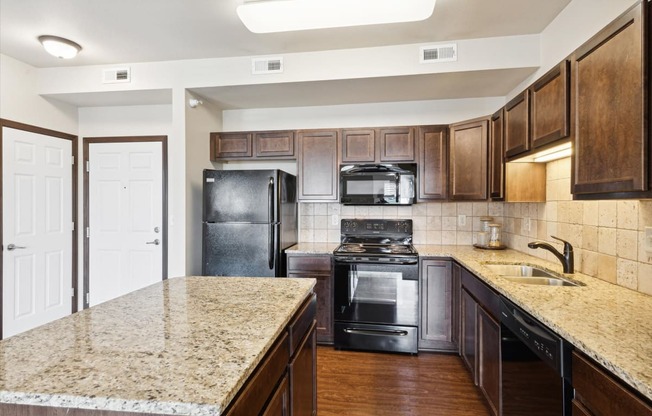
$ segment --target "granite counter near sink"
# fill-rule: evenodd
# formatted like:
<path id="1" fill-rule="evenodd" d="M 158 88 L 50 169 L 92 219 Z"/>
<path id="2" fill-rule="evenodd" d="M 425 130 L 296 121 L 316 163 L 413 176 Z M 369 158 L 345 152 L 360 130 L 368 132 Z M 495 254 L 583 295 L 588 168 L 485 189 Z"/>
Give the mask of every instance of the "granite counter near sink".
<path id="1" fill-rule="evenodd" d="M 0 408 L 4 404 L 35 405 L 66 409 L 108 410 L 135 413 L 214 416 L 222 414 L 314 288 L 314 279 L 180 277 L 167 280 L 7 339 L 0 342 Z"/>

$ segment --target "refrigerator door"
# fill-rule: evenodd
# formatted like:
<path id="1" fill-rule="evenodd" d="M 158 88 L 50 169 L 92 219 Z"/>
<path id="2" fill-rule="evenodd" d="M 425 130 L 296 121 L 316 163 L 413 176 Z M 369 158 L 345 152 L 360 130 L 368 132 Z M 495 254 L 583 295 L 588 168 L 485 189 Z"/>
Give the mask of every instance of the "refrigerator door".
<path id="1" fill-rule="evenodd" d="M 204 170 L 203 197 L 203 221 L 213 223 L 231 222 L 236 223 L 275 223 L 279 221 L 276 202 L 278 198 L 278 170 Z"/>
<path id="2" fill-rule="evenodd" d="M 211 223 L 203 223 L 202 274 L 206 276 L 233 276 L 256 277 L 273 277 L 280 276 L 281 272 L 280 268 L 282 260 L 278 246 L 279 224 Z"/>
<path id="3" fill-rule="evenodd" d="M 279 171 L 279 202 L 280 220 L 281 226 L 280 230 L 281 234 L 279 238 L 280 242 L 280 249 L 285 249 L 297 243 L 297 215 L 297 204 L 296 177 L 283 171 Z"/>

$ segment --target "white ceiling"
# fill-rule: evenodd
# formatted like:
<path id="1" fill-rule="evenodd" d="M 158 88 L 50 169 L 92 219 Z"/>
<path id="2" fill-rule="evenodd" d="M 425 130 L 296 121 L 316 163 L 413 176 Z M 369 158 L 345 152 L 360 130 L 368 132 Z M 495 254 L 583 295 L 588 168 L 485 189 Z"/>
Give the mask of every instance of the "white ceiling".
<path id="1" fill-rule="evenodd" d="M 438 0 L 432 17 L 422 22 L 269 34 L 253 34 L 244 27 L 237 17 L 235 10 L 240 0 L 0 0 L 0 52 L 36 67 L 51 67 L 144 62 L 243 56 L 275 55 L 287 53 L 434 42 L 540 33 L 571 0 Z M 260 107 L 261 90 L 269 90 L 269 95 L 277 98 L 267 106 L 316 105 L 335 103 L 394 101 L 505 95 L 534 70 L 518 70 L 488 71 L 481 86 L 473 82 L 470 73 L 465 77 L 453 74 L 369 79 L 356 81 L 331 81 L 327 86 L 323 83 L 278 85 L 227 87 L 196 91 L 221 103 L 227 108 L 243 108 Z M 82 45 L 83 51 L 74 60 L 61 60 L 48 55 L 37 42 L 37 37 L 44 34 L 66 37 Z M 80 105 L 93 103 L 92 97 L 68 97 L 67 101 Z M 423 88 L 423 81 L 428 81 L 441 88 Z M 278 101 L 278 87 L 283 89 L 283 101 Z M 348 100 L 342 98 L 343 94 L 351 95 Z M 109 101 L 116 102 L 116 97 L 109 97 Z"/>

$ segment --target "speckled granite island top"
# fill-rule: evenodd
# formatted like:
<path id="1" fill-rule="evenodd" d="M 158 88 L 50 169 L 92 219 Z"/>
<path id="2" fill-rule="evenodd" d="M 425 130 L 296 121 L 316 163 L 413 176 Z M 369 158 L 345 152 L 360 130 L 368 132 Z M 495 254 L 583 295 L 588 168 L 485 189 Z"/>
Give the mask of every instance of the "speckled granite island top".
<path id="1" fill-rule="evenodd" d="M 472 272 L 499 293 L 505 296 L 544 323 L 575 346 L 579 350 L 596 360 L 642 394 L 652 400 L 652 297 L 579 273 L 565 275 L 586 285 L 578 287 L 525 285 L 506 280 L 485 267 L 484 263 L 521 263 L 541 267 L 562 274 L 561 263 L 553 263 L 513 250 L 483 250 L 467 246 L 429 245 L 415 245 L 420 257 L 441 257 L 452 258 Z M 288 253 L 329 254 L 338 244 L 302 243 L 289 249 Z"/>
<path id="2" fill-rule="evenodd" d="M 315 281 L 310 279 L 236 278 L 185 277 L 170 279 L 0 342 L 0 402 L 7 403 L 180 415 L 220 415 L 243 385 L 302 303 L 312 291 Z"/>

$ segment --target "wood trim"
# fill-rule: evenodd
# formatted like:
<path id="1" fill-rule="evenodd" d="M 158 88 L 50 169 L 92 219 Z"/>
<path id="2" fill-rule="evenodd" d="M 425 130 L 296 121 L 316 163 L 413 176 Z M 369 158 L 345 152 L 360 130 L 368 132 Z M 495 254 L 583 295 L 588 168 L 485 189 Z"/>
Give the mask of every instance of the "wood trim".
<path id="1" fill-rule="evenodd" d="M 123 137 L 83 137 L 83 166 L 89 161 L 89 145 L 101 143 L 127 143 L 150 142 L 161 142 L 162 146 L 162 231 L 161 240 L 162 238 L 162 280 L 166 280 L 168 276 L 168 165 L 168 157 L 167 136 L 127 136 Z M 89 308 L 85 295 L 89 292 L 89 249 L 87 241 L 84 240 L 83 259 L 83 286 L 84 292 L 83 309 Z M 83 228 L 89 227 L 89 176 L 85 167 L 82 167 L 83 171 L 83 189 L 84 193 L 83 208 Z"/>
<path id="2" fill-rule="evenodd" d="M 72 173 L 72 221 L 75 227 L 72 231 L 72 263 L 71 272 L 73 295 L 71 313 L 77 312 L 78 294 L 78 240 L 77 236 L 78 224 L 77 218 L 78 214 L 77 193 L 77 169 L 78 159 L 77 155 L 78 137 L 74 135 L 40 127 L 0 118 L 0 162 L 2 159 L 2 128 L 6 127 L 44 135 L 71 141 L 72 155 L 74 163 L 71 165 Z M 0 277 L 0 339 L 2 339 L 3 306 L 2 303 L 3 279 Z M 0 218 L 2 218 L 3 193 L 2 184 L 2 170 L 0 170 Z M 0 220 L 0 241 L 4 250 L 2 222 Z M 3 256 L 0 256 L 0 276 L 3 272 Z"/>

